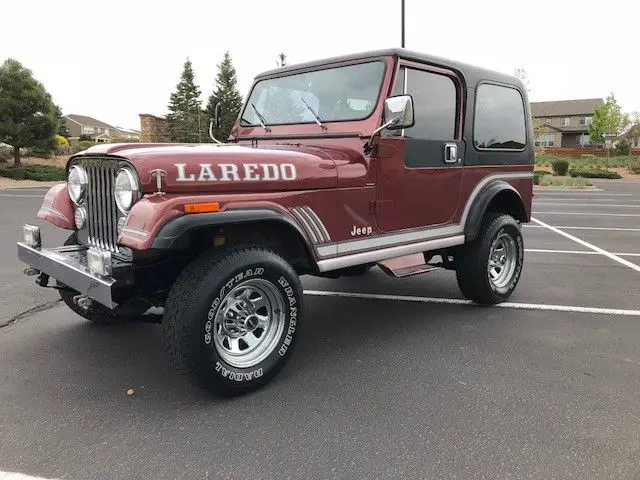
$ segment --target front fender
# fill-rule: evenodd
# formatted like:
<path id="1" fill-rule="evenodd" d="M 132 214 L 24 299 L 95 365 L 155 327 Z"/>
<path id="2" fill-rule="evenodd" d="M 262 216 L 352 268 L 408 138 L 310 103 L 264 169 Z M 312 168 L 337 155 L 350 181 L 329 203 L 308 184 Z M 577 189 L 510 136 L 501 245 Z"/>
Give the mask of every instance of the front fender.
<path id="1" fill-rule="evenodd" d="M 75 230 L 75 222 L 74 218 L 75 210 L 73 202 L 69 196 L 66 182 L 54 186 L 49 189 L 44 198 L 36 217 L 64 229 L 71 230 Z"/>

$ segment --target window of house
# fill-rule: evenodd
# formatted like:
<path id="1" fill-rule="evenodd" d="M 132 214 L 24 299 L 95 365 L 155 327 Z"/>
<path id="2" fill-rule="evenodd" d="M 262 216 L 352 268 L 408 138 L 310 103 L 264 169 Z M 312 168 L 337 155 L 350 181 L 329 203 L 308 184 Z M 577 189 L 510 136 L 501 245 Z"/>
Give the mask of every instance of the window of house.
<path id="1" fill-rule="evenodd" d="M 83 133 L 91 134 L 95 132 L 94 128 L 92 127 L 85 127 L 87 126 L 83 127 Z"/>
<path id="2" fill-rule="evenodd" d="M 580 125 L 585 125 L 585 126 L 590 124 L 592 120 L 592 117 L 581 117 L 580 120 Z"/>
<path id="3" fill-rule="evenodd" d="M 535 138 L 535 146 L 544 147 L 551 147 L 555 146 L 555 142 L 556 138 L 555 134 L 551 133 L 547 133 L 545 134 L 541 134 Z"/>
<path id="4" fill-rule="evenodd" d="M 551 118 L 547 118 L 545 121 L 546 124 L 551 124 L 552 121 Z"/>
<path id="5" fill-rule="evenodd" d="M 519 91 L 514 88 L 490 84 L 482 84 L 477 88 L 474 127 L 474 144 L 477 148 L 486 149 L 519 150 L 524 148 L 526 143 L 526 132 L 523 100 Z"/>
<path id="6" fill-rule="evenodd" d="M 568 117 L 564 117 L 566 118 L 563 118 L 562 126 L 569 126 L 570 124 L 570 118 Z"/>

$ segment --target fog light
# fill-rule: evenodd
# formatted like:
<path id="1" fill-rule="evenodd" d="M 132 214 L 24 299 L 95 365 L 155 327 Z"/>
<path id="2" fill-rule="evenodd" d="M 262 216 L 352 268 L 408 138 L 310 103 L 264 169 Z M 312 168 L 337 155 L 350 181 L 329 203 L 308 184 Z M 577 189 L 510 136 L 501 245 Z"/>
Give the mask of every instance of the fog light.
<path id="1" fill-rule="evenodd" d="M 76 210 L 74 216 L 75 224 L 77 229 L 82 229 L 85 227 L 86 223 L 87 216 L 85 208 L 80 206 L 80 207 L 76 208 Z"/>
<path id="2" fill-rule="evenodd" d="M 97 249 L 93 247 L 90 247 L 87 252 L 87 260 L 89 269 L 93 272 L 100 276 L 109 276 L 112 272 L 112 263 L 111 252 Z"/>
<path id="3" fill-rule="evenodd" d="M 41 246 L 41 241 L 40 228 L 37 226 L 28 224 L 23 226 L 23 239 L 24 243 L 25 243 L 31 247 L 38 248 Z"/>

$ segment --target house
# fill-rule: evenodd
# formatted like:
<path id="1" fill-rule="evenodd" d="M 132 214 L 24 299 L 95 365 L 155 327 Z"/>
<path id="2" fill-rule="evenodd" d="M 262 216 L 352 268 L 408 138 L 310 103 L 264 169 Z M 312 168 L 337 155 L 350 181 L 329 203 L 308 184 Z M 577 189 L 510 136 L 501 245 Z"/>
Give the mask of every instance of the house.
<path id="1" fill-rule="evenodd" d="M 74 114 L 70 114 L 65 116 L 66 125 L 71 133 L 70 140 L 78 140 L 82 135 L 91 137 L 91 139 L 97 143 L 107 143 L 112 142 L 117 139 L 125 139 L 130 141 L 135 140 L 139 140 L 140 136 L 140 132 L 133 130 L 124 129 L 112 126 L 104 122 L 88 116 Z"/>
<path id="2" fill-rule="evenodd" d="M 600 98 L 583 99 L 537 102 L 531 102 L 530 106 L 536 135 L 535 145 L 541 147 L 568 147 L 583 146 L 590 143 L 589 134 L 589 125 L 592 120 L 594 111 L 597 106 L 604 104 L 604 100 Z"/>

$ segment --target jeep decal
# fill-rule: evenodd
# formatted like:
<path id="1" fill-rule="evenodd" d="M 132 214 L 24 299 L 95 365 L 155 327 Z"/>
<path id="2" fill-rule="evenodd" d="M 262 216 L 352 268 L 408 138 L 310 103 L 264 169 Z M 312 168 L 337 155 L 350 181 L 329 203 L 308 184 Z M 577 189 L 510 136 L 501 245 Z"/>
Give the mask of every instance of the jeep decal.
<path id="1" fill-rule="evenodd" d="M 250 181 L 275 181 L 279 180 L 292 181 L 297 179 L 297 173 L 295 165 L 290 163 L 284 163 L 280 164 L 272 163 L 248 163 L 241 165 L 230 163 L 208 164 L 199 164 L 199 169 L 197 173 L 194 171 L 189 172 L 186 163 L 175 164 L 177 172 L 176 182 L 207 182 Z"/>

